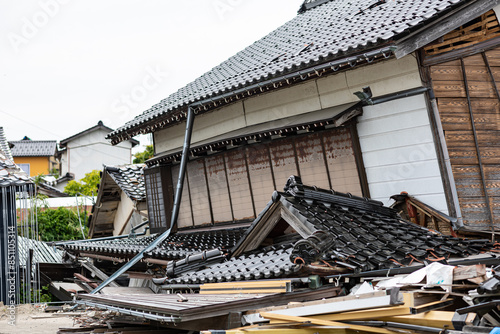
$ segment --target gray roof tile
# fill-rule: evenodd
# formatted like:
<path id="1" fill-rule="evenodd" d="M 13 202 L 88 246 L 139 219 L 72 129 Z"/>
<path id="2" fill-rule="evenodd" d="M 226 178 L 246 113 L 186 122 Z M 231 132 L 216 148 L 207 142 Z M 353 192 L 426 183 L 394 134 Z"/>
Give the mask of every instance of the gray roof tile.
<path id="1" fill-rule="evenodd" d="M 4 132 L 3 127 L 0 127 L 0 149 L 3 153 L 5 157 L 11 160 L 13 160 L 12 154 L 7 140 Z"/>
<path id="2" fill-rule="evenodd" d="M 44 156 L 49 157 L 55 155 L 57 148 L 57 140 L 50 141 L 20 140 L 22 141 L 11 141 L 10 143 L 14 145 L 11 150 L 14 157 L 42 157 Z"/>
<path id="3" fill-rule="evenodd" d="M 106 166 L 106 170 L 119 187 L 126 193 L 128 197 L 134 200 L 141 201 L 146 200 L 146 192 L 145 187 L 143 170 L 146 166 L 143 164 L 130 164 L 132 165 L 114 166 Z"/>
<path id="4" fill-rule="evenodd" d="M 23 171 L 10 159 L 0 150 L 0 187 L 13 186 L 19 186 L 28 184 L 32 183 L 28 175 Z"/>
<path id="5" fill-rule="evenodd" d="M 292 71 L 322 63 L 375 47 L 379 44 L 384 44 L 416 25 L 435 16 L 459 2 L 448 0 L 398 0 L 382 1 L 372 0 L 368 1 L 336 0 L 327 1 L 321 0 L 306 0 L 296 17 L 291 20 L 222 63 L 152 107 L 108 135 L 108 137 L 121 140 L 119 135 L 125 132 L 136 133 L 146 122 L 195 102 L 282 75 Z"/>

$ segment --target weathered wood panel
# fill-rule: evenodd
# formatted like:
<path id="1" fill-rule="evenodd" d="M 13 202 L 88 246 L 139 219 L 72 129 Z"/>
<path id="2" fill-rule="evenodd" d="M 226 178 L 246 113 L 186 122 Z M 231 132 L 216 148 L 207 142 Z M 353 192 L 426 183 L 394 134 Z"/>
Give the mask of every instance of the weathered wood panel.
<path id="1" fill-rule="evenodd" d="M 264 209 L 267 204 L 271 199 L 272 194 L 275 189 L 269 155 L 269 146 L 265 143 L 260 145 L 252 146 L 248 146 L 246 150 L 249 171 L 249 175 L 253 193 L 253 200 L 256 208 L 257 214 Z"/>
<path id="2" fill-rule="evenodd" d="M 204 160 L 194 160 L 187 165 L 187 169 L 189 181 L 189 185 L 191 197 L 191 204 L 192 208 L 194 225 L 210 224 L 212 222 L 211 209 L 210 207 L 208 189 L 206 179 L 204 164 Z"/>
<path id="3" fill-rule="evenodd" d="M 207 177 L 210 196 L 211 208 L 212 206 L 214 223 L 233 221 L 231 206 L 231 202 L 229 196 L 229 190 L 224 159 L 224 155 L 215 155 L 217 156 L 212 156 L 205 159 Z"/>
<path id="4" fill-rule="evenodd" d="M 296 158 L 295 153 L 295 149 L 293 141 L 289 139 L 284 139 L 286 140 L 281 140 L 270 143 L 270 149 L 271 157 L 273 164 L 273 168 L 274 178 L 276 182 L 276 187 L 281 191 L 285 185 L 288 178 L 292 175 L 298 175 Z"/>
<path id="5" fill-rule="evenodd" d="M 251 194 L 248 173 L 246 162 L 246 158 L 244 149 L 237 149 L 239 150 L 228 151 L 225 155 L 230 193 L 234 216 L 235 220 L 243 220 L 250 219 L 255 217 L 255 211 L 253 206 L 253 202 Z"/>
<path id="6" fill-rule="evenodd" d="M 480 53 L 463 59 L 464 68 L 468 82 L 469 96 L 468 101 L 462 70 L 462 64 L 459 59 L 431 67 L 430 71 L 438 103 L 438 107 L 443 128 L 464 222 L 468 228 L 490 230 L 490 207 L 494 221 L 498 222 L 500 211 L 499 205 L 500 193 L 500 105 L 496 89 L 482 54 Z M 494 79 L 497 87 L 500 87 L 500 48 L 485 53 Z M 480 165 L 479 157 L 480 155 L 484 176 L 484 182 L 481 176 Z M 484 186 L 491 202 L 487 203 Z M 476 147 L 476 139 L 478 144 L 479 152 Z"/>
<path id="7" fill-rule="evenodd" d="M 476 165 L 472 166 L 453 166 L 453 172 L 458 194 L 462 197 L 484 197 L 484 192 L 479 167 Z M 500 197 L 500 166 L 488 166 L 484 168 L 486 184 L 486 188 L 490 197 Z"/>
<path id="8" fill-rule="evenodd" d="M 438 106 L 444 131 L 459 130 L 468 130 L 472 131 L 472 125 L 469 111 L 467 101 L 465 98 L 440 98 L 438 102 Z M 476 128 L 480 128 L 484 131 L 499 130 L 500 126 L 500 101 L 493 99 L 474 99 L 471 102 Z"/>
<path id="9" fill-rule="evenodd" d="M 485 198 L 464 197 L 460 197 L 459 200 L 461 209 L 464 220 L 464 224 L 468 227 L 473 229 L 489 231 L 491 227 L 488 208 L 484 199 Z M 496 197 L 497 198 L 490 198 L 492 212 L 494 217 L 500 217 L 500 198 Z M 495 225 L 497 229 L 498 228 L 496 223 Z"/>
<path id="10" fill-rule="evenodd" d="M 466 93 L 465 86 L 463 81 L 454 80 L 446 81 L 436 80 L 432 82 L 436 96 L 443 97 L 453 97 L 466 98 Z M 490 82 L 468 81 L 468 85 L 469 91 L 471 97 L 484 98 L 496 98 L 496 93 Z"/>
<path id="11" fill-rule="evenodd" d="M 310 135 L 296 138 L 295 142 L 301 178 L 304 184 L 315 185 L 324 188 L 329 188 L 329 177 L 326 168 L 326 164 L 324 156 L 323 146 L 321 136 L 317 133 L 315 133 Z"/>
<path id="12" fill-rule="evenodd" d="M 188 177 L 184 178 L 183 190 L 177 223 L 177 226 L 180 228 L 193 226 L 193 219 L 191 211 L 190 190 L 188 184 Z M 177 184 L 179 173 L 179 165 L 172 167 L 172 183 L 174 186 L 174 192 Z"/>
<path id="13" fill-rule="evenodd" d="M 186 185 L 189 191 L 184 193 L 178 227 L 184 227 L 252 219 L 264 209 L 270 200 L 274 190 L 282 190 L 289 176 L 300 174 L 305 183 L 328 189 L 333 184 L 335 190 L 361 195 L 361 188 L 353 148 L 351 135 L 348 129 L 337 128 L 304 135 L 293 136 L 234 149 L 194 160 L 188 162 Z M 179 170 L 177 166 L 173 171 L 175 178 Z"/>
<path id="14" fill-rule="evenodd" d="M 328 131 L 323 134 L 323 139 L 325 151 L 325 155 L 329 173 L 332 189 L 342 192 L 351 193 L 355 195 L 362 196 L 362 194 L 352 143 L 351 135 L 349 130 L 345 128 L 341 129 L 336 129 L 336 131 Z"/>

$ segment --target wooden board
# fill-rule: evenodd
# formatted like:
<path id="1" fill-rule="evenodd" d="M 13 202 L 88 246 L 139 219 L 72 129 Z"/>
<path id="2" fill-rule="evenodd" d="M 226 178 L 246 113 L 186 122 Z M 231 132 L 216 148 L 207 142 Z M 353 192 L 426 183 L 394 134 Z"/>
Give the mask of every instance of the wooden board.
<path id="1" fill-rule="evenodd" d="M 237 149 L 227 152 L 225 155 L 230 193 L 233 208 L 233 212 L 235 220 L 255 219 L 256 212 L 253 204 L 249 178 L 245 153 L 244 149 Z"/>
<path id="2" fill-rule="evenodd" d="M 205 159 L 206 170 L 208 185 L 210 193 L 210 201 L 213 213 L 213 223 L 228 222 L 233 221 L 231 201 L 229 195 L 229 185 L 227 179 L 225 162 L 223 155 L 216 155 Z"/>
<path id="3" fill-rule="evenodd" d="M 454 177 L 464 223 L 468 228 L 487 230 L 491 230 L 490 210 L 497 225 L 500 218 L 500 209 L 497 204 L 500 199 L 500 103 L 496 89 L 500 86 L 500 48 L 485 52 L 487 64 L 481 52 L 463 59 L 464 69 L 468 82 L 469 96 L 467 96 L 461 61 L 455 60 L 430 67 L 430 72 L 438 104 L 439 111 Z M 490 203 L 486 203 L 485 185 Z M 493 80 L 488 70 L 489 63 Z M 480 171 L 480 162 L 483 167 Z"/>
<path id="4" fill-rule="evenodd" d="M 200 287 L 200 294 L 233 294 L 237 293 L 248 294 L 257 294 L 280 293 L 291 292 L 291 280 L 285 280 L 267 281 L 263 280 L 261 281 L 230 282 L 220 283 L 212 283 L 202 284 Z"/>

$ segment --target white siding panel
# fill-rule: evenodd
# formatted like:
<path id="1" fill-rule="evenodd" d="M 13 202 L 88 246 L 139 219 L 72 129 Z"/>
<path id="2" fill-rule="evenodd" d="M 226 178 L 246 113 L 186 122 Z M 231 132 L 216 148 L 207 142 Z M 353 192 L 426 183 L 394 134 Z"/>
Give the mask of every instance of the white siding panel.
<path id="1" fill-rule="evenodd" d="M 439 168 L 436 164 L 429 164 L 429 161 L 419 161 L 412 163 L 405 163 L 395 164 L 393 169 L 391 165 L 381 165 L 366 169 L 367 176 L 371 184 L 382 183 L 384 184 L 389 181 L 401 181 L 415 179 L 419 180 L 428 178 L 439 177 L 441 176 Z"/>
<path id="2" fill-rule="evenodd" d="M 405 147 L 414 145 L 416 143 L 424 144 L 428 143 L 432 143 L 432 133 L 430 127 L 427 125 L 412 127 L 412 135 L 408 137 L 408 130 L 406 129 L 398 130 L 386 133 L 379 133 L 368 136 L 371 139 L 366 141 L 365 146 L 366 152 L 378 151 L 396 147 Z M 392 141 L 395 137 L 399 138 L 396 142 Z M 365 122 L 362 126 L 366 126 Z"/>
<path id="3" fill-rule="evenodd" d="M 379 118 L 375 118 L 364 120 L 364 122 L 358 126 L 358 130 L 363 132 L 365 135 L 380 134 L 380 129 L 384 129 L 384 132 L 391 132 L 406 129 L 410 130 L 416 127 L 425 125 L 429 125 L 428 119 L 422 118 L 422 109 L 418 109 L 416 110 L 409 111 L 402 113 L 396 113 L 393 115 L 382 116 Z"/>
<path id="4" fill-rule="evenodd" d="M 364 108 L 363 115 L 359 118 L 358 131 L 371 197 L 381 201 L 387 205 L 391 204 L 390 196 L 405 191 L 438 210 L 448 213 L 445 195 L 424 96 L 418 95 Z"/>
<path id="5" fill-rule="evenodd" d="M 436 161 L 436 155 L 434 147 L 432 143 L 424 143 L 426 144 L 415 143 L 415 145 L 385 149 L 374 151 L 363 151 L 363 158 L 365 165 L 365 167 L 370 168 L 382 166 L 396 166 L 422 162 L 423 161 Z"/>

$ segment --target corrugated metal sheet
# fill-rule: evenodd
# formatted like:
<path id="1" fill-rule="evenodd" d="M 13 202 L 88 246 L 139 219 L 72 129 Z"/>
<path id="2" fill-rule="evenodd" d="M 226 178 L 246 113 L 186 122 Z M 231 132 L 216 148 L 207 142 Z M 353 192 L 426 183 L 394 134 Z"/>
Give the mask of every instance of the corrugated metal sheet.
<path id="1" fill-rule="evenodd" d="M 55 248 L 55 246 L 49 246 L 47 243 L 18 236 L 18 246 L 20 266 L 25 266 L 28 256 L 30 248 L 33 250 L 33 263 L 62 263 L 62 251 Z"/>

